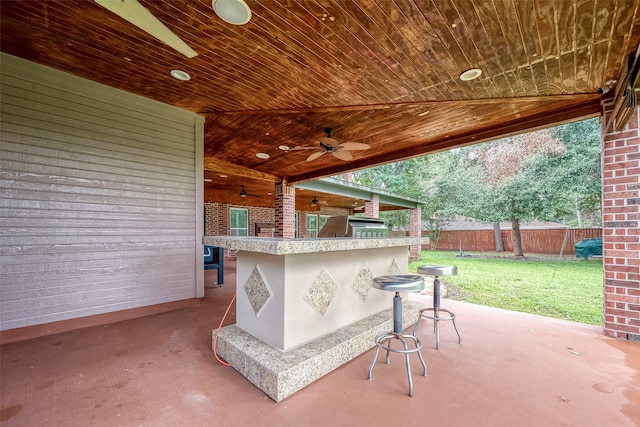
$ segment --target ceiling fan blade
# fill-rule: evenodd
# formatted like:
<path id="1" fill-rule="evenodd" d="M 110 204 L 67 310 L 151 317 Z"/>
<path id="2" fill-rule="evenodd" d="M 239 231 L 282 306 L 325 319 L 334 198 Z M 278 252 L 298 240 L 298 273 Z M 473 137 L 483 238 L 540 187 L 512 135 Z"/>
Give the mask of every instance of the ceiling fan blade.
<path id="1" fill-rule="evenodd" d="M 340 145 L 338 141 L 332 138 L 328 137 L 324 137 L 320 139 L 320 141 L 321 143 L 328 146 L 336 146 Z"/>
<path id="2" fill-rule="evenodd" d="M 352 154 L 348 151 L 344 150 L 339 150 L 341 151 L 333 151 L 331 154 L 337 158 L 343 160 L 347 161 L 353 159 L 353 158 Z"/>
<path id="3" fill-rule="evenodd" d="M 152 14 L 136 0 L 95 0 L 95 2 L 112 12 L 171 47 L 188 58 L 192 58 L 196 56 L 196 52 Z"/>
<path id="4" fill-rule="evenodd" d="M 324 151 L 321 151 L 314 153 L 307 157 L 306 161 L 309 162 L 314 160 L 318 158 L 323 155 L 326 151 L 322 150 Z"/>
<path id="5" fill-rule="evenodd" d="M 314 146 L 299 146 L 292 148 L 288 151 L 302 150 L 313 149 L 317 150 L 320 147 Z"/>
<path id="6" fill-rule="evenodd" d="M 339 145 L 345 150 L 362 150 L 371 149 L 370 145 L 361 143 L 346 142 Z"/>

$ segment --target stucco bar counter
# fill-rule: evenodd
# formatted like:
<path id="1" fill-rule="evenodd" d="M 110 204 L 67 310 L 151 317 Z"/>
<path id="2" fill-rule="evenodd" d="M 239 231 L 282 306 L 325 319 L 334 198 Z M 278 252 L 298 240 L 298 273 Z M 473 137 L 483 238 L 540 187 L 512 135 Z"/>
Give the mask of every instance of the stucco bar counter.
<path id="1" fill-rule="evenodd" d="M 371 287 L 371 281 L 375 276 L 407 273 L 409 246 L 421 242 L 420 238 L 398 237 L 375 239 L 352 239 L 346 238 L 286 240 L 272 238 L 205 236 L 202 244 L 237 250 L 236 324 L 221 328 L 217 343 L 217 352 L 239 372 L 273 399 L 279 401 L 371 348 L 375 334 L 392 330 L 392 300 L 388 293 Z M 405 298 L 403 309 L 404 328 L 415 322 L 420 305 Z"/>

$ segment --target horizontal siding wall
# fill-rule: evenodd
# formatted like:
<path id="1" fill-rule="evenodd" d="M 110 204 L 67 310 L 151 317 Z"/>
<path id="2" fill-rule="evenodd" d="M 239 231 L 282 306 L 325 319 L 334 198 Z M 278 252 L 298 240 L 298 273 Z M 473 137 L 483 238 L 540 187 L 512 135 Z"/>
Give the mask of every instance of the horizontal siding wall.
<path id="1" fill-rule="evenodd" d="M 0 188 L 1 196 L 0 293 L 0 330 L 4 330 L 196 297 L 198 293 L 198 250 L 202 227 L 198 222 L 198 167 L 197 133 L 202 129 L 202 119 L 193 114 L 2 54 Z"/>

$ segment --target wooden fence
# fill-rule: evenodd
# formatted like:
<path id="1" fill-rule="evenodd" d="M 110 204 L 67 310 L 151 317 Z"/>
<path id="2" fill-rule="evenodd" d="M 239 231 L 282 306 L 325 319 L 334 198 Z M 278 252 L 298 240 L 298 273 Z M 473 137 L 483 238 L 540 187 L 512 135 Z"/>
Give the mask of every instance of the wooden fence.
<path id="1" fill-rule="evenodd" d="M 581 228 L 577 229 L 521 229 L 521 236 L 524 255 L 531 254 L 575 255 L 574 247 L 580 240 L 602 238 L 602 228 Z M 442 231 L 435 249 L 444 250 L 457 250 L 481 252 L 495 252 L 495 243 L 493 230 L 462 230 L 460 231 Z M 512 230 L 502 230 L 501 234 L 505 252 L 513 252 Z M 422 249 L 429 249 L 429 245 L 425 245 Z M 428 231 L 422 234 L 428 236 Z"/>

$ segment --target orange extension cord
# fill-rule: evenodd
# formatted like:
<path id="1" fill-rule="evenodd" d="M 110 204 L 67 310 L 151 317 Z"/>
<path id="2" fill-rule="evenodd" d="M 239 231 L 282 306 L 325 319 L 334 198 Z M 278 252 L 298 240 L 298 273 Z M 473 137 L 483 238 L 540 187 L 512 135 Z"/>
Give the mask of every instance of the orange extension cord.
<path id="1" fill-rule="evenodd" d="M 235 292 L 234 295 L 228 307 L 221 320 L 218 328 L 216 331 L 216 333 L 213 345 L 213 352 L 214 356 L 219 363 L 225 366 L 231 366 L 231 365 L 222 359 L 221 359 L 216 350 L 218 338 L 222 325 L 228 314 L 230 309 L 232 306 L 235 300 L 236 296 Z"/>

